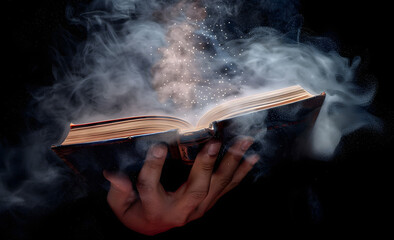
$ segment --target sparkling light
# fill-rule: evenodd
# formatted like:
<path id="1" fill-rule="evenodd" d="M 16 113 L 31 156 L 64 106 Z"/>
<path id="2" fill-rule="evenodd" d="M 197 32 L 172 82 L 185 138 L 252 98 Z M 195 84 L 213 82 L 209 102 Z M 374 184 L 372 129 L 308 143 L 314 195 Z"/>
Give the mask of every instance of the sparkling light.
<path id="1" fill-rule="evenodd" d="M 238 71 L 232 59 L 241 56 L 243 51 L 235 53 L 230 51 L 230 47 L 225 45 L 228 40 L 226 29 L 231 26 L 231 22 L 226 22 L 222 24 L 209 24 L 206 17 L 210 17 L 207 12 L 207 7 L 198 6 L 195 4 L 185 4 L 179 8 L 179 15 L 184 17 L 168 26 L 167 39 L 167 45 L 158 50 L 162 57 L 160 61 L 153 67 L 153 86 L 158 93 L 160 99 L 166 106 L 170 105 L 179 111 L 194 109 L 202 109 L 208 105 L 217 104 L 227 97 L 230 96 L 234 97 L 239 90 L 240 78 L 236 81 L 232 81 L 233 77 L 242 75 L 244 71 Z"/>

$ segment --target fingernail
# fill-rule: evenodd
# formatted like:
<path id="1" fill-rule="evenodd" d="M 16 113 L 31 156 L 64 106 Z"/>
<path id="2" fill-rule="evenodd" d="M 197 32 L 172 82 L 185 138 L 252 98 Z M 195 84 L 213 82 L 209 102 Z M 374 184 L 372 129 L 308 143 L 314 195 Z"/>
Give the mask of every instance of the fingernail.
<path id="1" fill-rule="evenodd" d="M 162 144 L 158 144 L 154 146 L 152 152 L 154 157 L 157 158 L 163 158 L 166 153 L 166 147 Z"/>
<path id="2" fill-rule="evenodd" d="M 245 159 L 246 161 L 252 165 L 256 164 L 259 160 L 261 158 L 257 155 L 253 155 Z"/>
<path id="3" fill-rule="evenodd" d="M 214 142 L 209 144 L 211 145 L 208 147 L 208 151 L 207 152 L 209 156 L 216 156 L 219 152 L 221 145 L 221 143 L 219 142 Z"/>
<path id="4" fill-rule="evenodd" d="M 243 140 L 242 141 L 241 146 L 241 150 L 244 151 L 248 150 L 248 148 L 252 145 L 254 140 L 251 138 L 247 138 Z"/>

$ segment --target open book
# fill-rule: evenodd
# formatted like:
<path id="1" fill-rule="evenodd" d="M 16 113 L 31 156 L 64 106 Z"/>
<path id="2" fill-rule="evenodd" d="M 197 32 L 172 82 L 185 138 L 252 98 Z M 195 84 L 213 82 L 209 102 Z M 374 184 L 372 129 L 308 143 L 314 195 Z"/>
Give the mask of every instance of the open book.
<path id="1" fill-rule="evenodd" d="M 204 114 L 195 126 L 179 118 L 168 116 L 141 116 L 81 124 L 71 125 L 69 133 L 61 145 L 51 146 L 55 153 L 77 172 L 87 175 L 102 171 L 102 169 L 118 169 L 137 172 L 140 167 L 149 146 L 154 143 L 163 142 L 168 145 L 170 164 L 184 164 L 189 165 L 193 164 L 194 158 L 205 142 L 212 138 L 217 138 L 222 140 L 224 152 L 234 139 L 240 135 L 247 135 L 255 138 L 256 146 L 253 151 L 262 151 L 258 144 L 270 142 L 270 156 L 281 157 L 285 154 L 294 154 L 293 149 L 304 142 L 301 137 L 306 135 L 314 124 L 325 98 L 325 93 L 313 95 L 298 85 L 227 101 L 213 108 Z"/>
<path id="2" fill-rule="evenodd" d="M 276 107 L 310 98 L 314 96 L 298 85 L 273 91 L 258 94 L 228 101 L 211 109 L 201 117 L 196 126 L 192 125 L 186 121 L 181 119 L 169 116 L 143 116 L 118 119 L 82 124 L 72 124 L 69 134 L 61 145 L 76 144 L 113 139 L 167 131 L 174 129 L 179 129 L 181 133 L 185 133 L 211 127 L 212 122 L 236 117 L 245 114 L 262 110 Z"/>

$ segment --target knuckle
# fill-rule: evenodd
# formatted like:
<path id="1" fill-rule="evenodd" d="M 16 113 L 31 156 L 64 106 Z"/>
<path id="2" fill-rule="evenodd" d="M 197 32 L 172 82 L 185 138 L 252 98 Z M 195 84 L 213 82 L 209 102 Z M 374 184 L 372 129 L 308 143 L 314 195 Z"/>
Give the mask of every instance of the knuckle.
<path id="1" fill-rule="evenodd" d="M 231 177 L 227 176 L 226 177 L 222 177 L 218 182 L 218 183 L 221 188 L 225 188 L 226 187 L 231 183 L 232 179 Z"/>
<path id="2" fill-rule="evenodd" d="M 208 193 L 208 191 L 193 191 L 189 193 L 189 194 L 192 199 L 201 201 L 206 198 L 206 197 Z"/>
<path id="3" fill-rule="evenodd" d="M 151 183 L 150 185 L 149 182 L 143 179 L 139 179 L 137 183 L 136 184 L 137 190 L 140 192 L 152 192 L 154 188 Z"/>
<path id="4" fill-rule="evenodd" d="M 148 166 L 149 168 L 154 170 L 158 170 L 162 169 L 163 164 L 162 161 L 158 160 L 148 160 L 147 162 L 146 160 L 144 164 Z"/>
<path id="5" fill-rule="evenodd" d="M 206 163 L 201 163 L 201 169 L 206 172 L 211 172 L 213 169 L 213 164 L 210 162 L 204 162 Z"/>
<path id="6" fill-rule="evenodd" d="M 232 148 L 231 147 L 228 151 L 228 152 L 230 155 L 233 161 L 235 161 L 239 162 L 242 157 L 244 154 L 244 152 L 238 149 Z"/>

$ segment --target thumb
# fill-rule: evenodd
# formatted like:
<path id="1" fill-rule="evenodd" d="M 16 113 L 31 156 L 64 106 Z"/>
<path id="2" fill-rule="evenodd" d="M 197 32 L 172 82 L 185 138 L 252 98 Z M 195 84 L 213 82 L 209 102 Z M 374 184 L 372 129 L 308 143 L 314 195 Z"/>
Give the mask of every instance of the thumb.
<path id="1" fill-rule="evenodd" d="M 122 216 L 132 203 L 137 199 L 137 195 L 133 189 L 131 180 L 126 175 L 119 173 L 111 173 L 105 170 L 103 172 L 104 176 L 111 184 L 107 197 L 107 201 L 110 206 L 117 216 Z"/>

